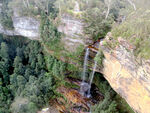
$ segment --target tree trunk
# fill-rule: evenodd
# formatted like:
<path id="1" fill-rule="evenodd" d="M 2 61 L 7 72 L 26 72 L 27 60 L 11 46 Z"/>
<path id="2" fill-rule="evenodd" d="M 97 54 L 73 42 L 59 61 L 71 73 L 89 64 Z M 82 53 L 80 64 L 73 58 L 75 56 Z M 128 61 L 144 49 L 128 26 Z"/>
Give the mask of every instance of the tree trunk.
<path id="1" fill-rule="evenodd" d="M 106 4 L 107 4 L 107 11 L 105 19 L 107 19 L 110 11 L 110 8 L 111 0 L 108 0 Z"/>
<path id="2" fill-rule="evenodd" d="M 105 19 L 107 19 L 110 11 L 110 6 L 108 6 L 108 7 Z"/>
<path id="3" fill-rule="evenodd" d="M 134 10 L 136 10 L 136 6 L 135 5 L 131 0 L 126 0 L 133 6 Z"/>

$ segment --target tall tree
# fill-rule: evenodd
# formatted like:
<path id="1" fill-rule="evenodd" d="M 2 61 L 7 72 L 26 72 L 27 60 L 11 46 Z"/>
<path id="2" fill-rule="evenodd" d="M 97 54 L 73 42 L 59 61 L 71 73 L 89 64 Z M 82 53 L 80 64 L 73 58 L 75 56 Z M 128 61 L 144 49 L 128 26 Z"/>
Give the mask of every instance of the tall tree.
<path id="1" fill-rule="evenodd" d="M 1 45 L 0 54 L 3 59 L 6 58 L 4 59 L 9 59 L 9 53 L 8 55 L 9 50 L 8 52 L 8 47 L 6 43 L 4 42 L 2 42 Z"/>
<path id="2" fill-rule="evenodd" d="M 111 2 L 111 0 L 105 0 L 105 4 L 107 5 L 107 10 L 105 19 L 107 19 L 110 12 Z"/>

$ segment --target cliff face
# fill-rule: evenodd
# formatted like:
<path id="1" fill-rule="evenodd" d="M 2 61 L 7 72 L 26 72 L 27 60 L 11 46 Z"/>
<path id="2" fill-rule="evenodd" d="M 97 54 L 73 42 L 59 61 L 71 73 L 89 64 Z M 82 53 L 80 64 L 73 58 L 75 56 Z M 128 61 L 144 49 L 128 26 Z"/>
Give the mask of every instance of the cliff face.
<path id="1" fill-rule="evenodd" d="M 131 52 L 129 52 L 121 45 L 114 50 L 109 50 L 102 47 L 103 49 L 104 55 L 105 55 L 103 72 L 104 76 L 108 81 L 114 90 L 122 96 L 134 110 L 135 112 L 142 113 L 149 113 L 150 103 L 150 81 L 149 83 L 150 77 L 150 61 L 141 61 L 139 64 L 134 57 Z"/>
<path id="2" fill-rule="evenodd" d="M 101 71 L 104 75 L 104 76 L 108 81 L 114 90 L 124 98 L 127 102 L 133 109 L 135 112 L 142 113 L 149 113 L 150 97 L 150 81 L 149 83 L 150 77 L 150 61 L 146 61 L 142 59 L 141 61 L 138 61 L 132 53 L 135 48 L 135 47 L 130 44 L 126 41 L 120 38 L 119 41 L 120 43 L 118 47 L 114 49 L 107 49 L 106 47 L 102 46 L 103 52 L 105 56 L 104 63 L 104 67 L 102 71 Z M 86 46 L 89 42 L 89 44 L 93 42 L 88 39 L 88 38 L 83 36 L 83 28 L 84 24 L 80 20 L 76 19 L 76 20 L 70 17 L 65 16 L 61 19 L 63 24 L 59 26 L 59 31 L 64 33 L 65 35 L 66 36 L 62 39 L 66 42 L 65 45 L 71 52 L 73 47 L 73 49 L 81 44 L 80 43 Z"/>
<path id="3" fill-rule="evenodd" d="M 13 17 L 12 20 L 13 20 L 14 30 L 10 30 L 4 29 L 4 28 L 0 23 L 0 33 L 4 33 L 2 34 L 13 36 L 18 35 L 22 36 L 27 37 L 32 40 L 38 40 L 40 39 L 39 26 L 40 24 L 36 19 L 28 17 Z"/>
<path id="4" fill-rule="evenodd" d="M 12 18 L 14 29 L 12 30 L 5 29 L 1 24 L 0 22 L 0 33 L 11 36 L 15 36 L 17 35 L 25 37 L 27 37 L 32 40 L 39 40 L 40 38 L 40 34 L 39 30 L 40 22 L 34 18 L 28 17 L 23 17 L 18 14 L 17 10 L 14 10 L 14 14 L 13 14 Z M 0 13 L 1 11 L 1 5 L 3 4 L 0 4 Z"/>
<path id="5" fill-rule="evenodd" d="M 87 46 L 87 44 L 92 42 L 89 38 L 85 36 L 83 32 L 84 24 L 81 19 L 78 19 L 70 15 L 66 14 L 64 14 L 61 19 L 61 23 L 58 27 L 59 32 L 65 33 L 63 34 L 65 35 L 62 39 L 62 43 L 63 41 L 66 50 L 71 51 L 71 52 L 76 50 L 76 48 L 77 48 L 81 45 Z"/>

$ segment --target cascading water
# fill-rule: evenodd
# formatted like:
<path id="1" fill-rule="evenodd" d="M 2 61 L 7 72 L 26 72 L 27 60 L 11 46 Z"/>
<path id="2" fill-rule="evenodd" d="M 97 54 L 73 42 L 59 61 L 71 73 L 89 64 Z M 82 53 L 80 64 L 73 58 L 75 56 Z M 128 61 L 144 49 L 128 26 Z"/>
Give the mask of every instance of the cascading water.
<path id="1" fill-rule="evenodd" d="M 90 82 L 88 92 L 87 97 L 89 98 L 91 95 L 91 91 L 90 93 L 92 83 L 94 76 L 97 65 L 97 60 L 96 62 L 95 60 L 94 65 L 91 77 L 90 78 Z"/>
<path id="2" fill-rule="evenodd" d="M 80 88 L 80 92 L 83 96 L 85 93 L 86 90 L 87 92 L 88 85 L 89 84 L 85 83 L 85 80 L 87 75 L 86 71 L 87 71 L 88 60 L 89 54 L 89 48 L 87 48 L 86 51 L 84 59 L 83 73 L 82 76 L 82 82 Z"/>
<path id="3" fill-rule="evenodd" d="M 84 61 L 84 65 L 83 70 L 84 68 L 83 73 L 82 83 L 83 82 L 85 82 L 86 74 L 88 62 L 89 52 L 89 48 L 87 48 L 86 51 Z"/>
<path id="4" fill-rule="evenodd" d="M 91 87 L 93 80 L 96 68 L 97 68 L 97 61 L 94 62 L 93 70 L 89 79 L 90 79 L 90 82 L 88 83 L 84 80 L 88 79 L 86 78 L 87 76 L 87 68 L 88 62 L 89 52 L 89 48 L 87 48 L 86 51 L 84 59 L 83 71 L 82 78 L 82 82 L 80 86 L 80 94 L 87 97 L 88 98 L 92 97 L 91 96 Z M 91 111 L 91 105 L 89 102 L 88 105 L 90 109 L 89 113 L 93 113 Z"/>
<path id="5" fill-rule="evenodd" d="M 80 9 L 79 4 L 76 0 L 75 2 L 74 12 L 75 11 L 76 12 L 80 12 Z"/>

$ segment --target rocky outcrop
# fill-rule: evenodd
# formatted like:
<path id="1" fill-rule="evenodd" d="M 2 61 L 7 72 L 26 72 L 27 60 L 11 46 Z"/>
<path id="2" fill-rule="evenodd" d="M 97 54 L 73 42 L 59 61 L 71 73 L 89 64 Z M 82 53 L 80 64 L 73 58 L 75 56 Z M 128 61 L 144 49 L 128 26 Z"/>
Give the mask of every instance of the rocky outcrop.
<path id="1" fill-rule="evenodd" d="M 63 95 L 63 97 L 58 97 L 54 99 L 50 100 L 50 103 L 54 109 L 55 107 L 59 112 L 64 113 L 89 113 L 90 109 L 90 106 L 88 105 L 93 105 L 99 102 L 99 101 L 103 100 L 104 97 L 103 96 L 99 91 L 97 87 L 93 84 L 92 83 L 91 92 L 94 92 L 90 94 L 92 95 L 90 96 L 92 97 L 88 98 L 80 94 L 80 85 L 82 81 L 77 79 L 71 78 L 70 77 L 65 79 L 69 84 L 68 84 L 69 86 L 68 87 L 64 86 L 63 85 L 57 88 L 57 92 Z M 75 85 L 77 87 L 71 87 L 71 85 Z"/>
<path id="2" fill-rule="evenodd" d="M 133 109 L 135 112 L 142 113 L 149 113 L 150 105 L 150 61 L 147 61 L 141 60 L 141 62 L 137 61 L 137 57 L 136 59 L 130 50 L 130 52 L 124 47 L 131 47 L 126 43 L 121 44 L 116 48 L 112 50 L 112 49 L 105 48 L 107 47 L 102 46 L 103 52 L 105 56 L 104 63 L 103 61 L 104 67 L 102 71 L 102 72 L 104 75 L 104 76 L 108 81 L 114 90 L 122 96 Z"/>
<path id="3" fill-rule="evenodd" d="M 63 14 L 61 18 L 61 23 L 58 27 L 58 31 L 63 32 L 65 36 L 62 39 L 62 43 L 64 43 L 64 45 L 65 49 L 71 52 L 76 51 L 76 50 L 80 45 L 87 46 L 92 43 L 91 39 L 87 36 L 84 33 L 84 29 L 83 31 L 85 24 L 82 19 L 77 18 L 75 15 L 79 13 L 83 13 L 80 11 L 80 7 L 78 2 L 76 0 L 75 2 L 74 11 L 72 11 L 73 14 L 71 15 L 67 14 Z"/>
<path id="4" fill-rule="evenodd" d="M 0 33 L 10 36 L 21 36 L 26 37 L 32 40 L 40 40 L 40 30 L 39 32 L 40 23 L 39 21 L 32 17 L 30 17 L 20 16 L 18 12 L 18 9 L 16 8 L 17 9 L 13 9 L 13 14 L 12 18 L 13 24 L 14 29 L 10 30 L 7 29 L 2 26 L 1 22 L 0 25 Z M 1 13 L 1 8 L 2 4 L 0 4 L 0 11 Z"/>
<path id="5" fill-rule="evenodd" d="M 65 33 L 63 34 L 65 35 L 62 39 L 62 43 L 64 43 L 65 49 L 69 50 L 70 51 L 75 51 L 77 47 L 78 48 L 81 45 L 87 46 L 88 44 L 92 42 L 87 36 L 86 37 L 83 31 L 84 25 L 84 24 L 81 19 L 78 19 L 70 15 L 66 14 L 64 14 L 61 19 L 61 23 L 58 28 L 59 32 Z"/>
<path id="6" fill-rule="evenodd" d="M 39 21 L 36 20 L 36 19 L 29 17 L 14 17 L 12 18 L 14 29 L 12 30 L 5 29 L 0 23 L 0 33 L 11 36 L 21 35 L 19 36 L 27 37 L 32 40 L 39 40 L 40 38 L 39 28 L 40 24 Z"/>

